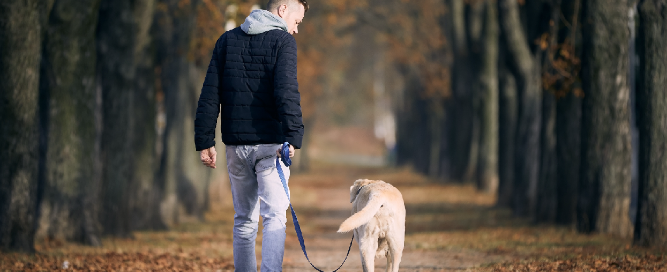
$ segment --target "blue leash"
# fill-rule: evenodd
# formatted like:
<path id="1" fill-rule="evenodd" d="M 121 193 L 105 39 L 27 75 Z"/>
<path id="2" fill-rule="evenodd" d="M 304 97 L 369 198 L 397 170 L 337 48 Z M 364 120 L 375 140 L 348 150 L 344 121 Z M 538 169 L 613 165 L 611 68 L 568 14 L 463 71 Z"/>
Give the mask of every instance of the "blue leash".
<path id="1" fill-rule="evenodd" d="M 285 176 L 280 165 L 279 160 L 282 160 L 283 164 L 288 167 L 291 166 L 291 160 L 289 156 L 289 143 L 285 142 L 282 147 L 280 154 L 281 154 L 280 158 L 276 157 L 276 164 L 277 170 L 281 180 L 286 194 L 289 201 L 290 199 L 289 192 Z M 299 223 L 297 217 L 293 208 L 290 201 L 291 214 L 292 214 L 294 226 L 303 252 L 306 258 L 312 267 L 316 270 L 320 272 L 325 272 L 320 269 L 314 266 L 308 257 L 303 237 Z M 334 272 L 338 271 L 343 265 L 347 259 L 349 255 L 354 237 L 353 233 L 352 239 L 349 246 L 347 254 L 343 262 Z"/>

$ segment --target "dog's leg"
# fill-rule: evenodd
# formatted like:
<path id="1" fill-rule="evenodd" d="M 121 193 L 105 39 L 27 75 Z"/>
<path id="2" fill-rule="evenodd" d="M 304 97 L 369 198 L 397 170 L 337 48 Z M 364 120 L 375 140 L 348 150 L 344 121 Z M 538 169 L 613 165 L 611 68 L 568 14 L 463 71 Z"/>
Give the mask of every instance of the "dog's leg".
<path id="1" fill-rule="evenodd" d="M 359 240 L 359 245 L 362 262 L 363 272 L 374 272 L 374 260 L 376 253 L 378 245 L 377 237 L 375 237 L 370 233 L 362 231 L 358 231 L 361 235 Z"/>
<path id="2" fill-rule="evenodd" d="M 381 257 L 382 257 L 386 258 L 387 264 L 387 270 L 385 271 L 392 271 L 391 267 L 392 261 L 391 251 L 389 249 L 388 242 L 386 238 L 381 238 L 383 239 L 379 239 L 378 247 L 376 255 L 376 258 Z"/>
<path id="3" fill-rule="evenodd" d="M 362 263 L 364 270 L 364 272 L 374 272 L 374 263 L 376 248 L 371 245 L 366 244 L 368 245 L 362 246 L 359 248 L 364 247 L 363 251 L 361 252 L 362 258 Z"/>
<path id="4" fill-rule="evenodd" d="M 391 251 L 391 250 L 388 249 L 386 254 L 387 266 L 386 271 L 389 272 L 393 271 L 393 255 Z"/>
<path id="5" fill-rule="evenodd" d="M 404 245 L 403 240 L 399 237 L 394 237 L 386 239 L 388 243 L 389 249 L 389 253 L 387 257 L 388 263 L 391 257 L 391 265 L 388 264 L 388 269 L 387 271 L 392 272 L 398 272 L 400 263 L 402 258 L 402 253 Z M 392 270 L 389 270 L 390 266 Z"/>

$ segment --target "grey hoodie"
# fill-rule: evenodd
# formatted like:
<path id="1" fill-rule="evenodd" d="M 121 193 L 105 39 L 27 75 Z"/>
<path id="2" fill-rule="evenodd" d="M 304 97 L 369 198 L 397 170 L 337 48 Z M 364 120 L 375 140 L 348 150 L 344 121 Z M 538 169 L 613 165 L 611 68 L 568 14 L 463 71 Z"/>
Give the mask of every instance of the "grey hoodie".
<path id="1" fill-rule="evenodd" d="M 266 10 L 259 9 L 252 11 L 250 15 L 246 18 L 245 22 L 241 25 L 241 29 L 247 34 L 251 35 L 255 35 L 263 33 L 271 30 L 276 29 L 287 31 L 287 26 L 286 21 L 274 14 Z"/>

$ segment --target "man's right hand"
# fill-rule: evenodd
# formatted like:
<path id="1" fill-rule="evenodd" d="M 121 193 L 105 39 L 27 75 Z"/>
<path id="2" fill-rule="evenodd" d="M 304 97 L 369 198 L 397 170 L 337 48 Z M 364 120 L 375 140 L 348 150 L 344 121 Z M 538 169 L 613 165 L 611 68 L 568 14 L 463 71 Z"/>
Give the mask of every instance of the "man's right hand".
<path id="1" fill-rule="evenodd" d="M 295 149 L 290 143 L 289 148 L 289 156 L 290 158 L 294 157 L 295 153 Z M 282 148 L 279 148 L 276 152 L 278 157 L 279 157 L 280 159 L 281 155 Z"/>
<path id="2" fill-rule="evenodd" d="M 215 169 L 216 167 L 216 156 L 217 154 L 214 146 L 211 147 L 200 151 L 200 158 L 203 164 L 208 167 L 211 168 Z"/>

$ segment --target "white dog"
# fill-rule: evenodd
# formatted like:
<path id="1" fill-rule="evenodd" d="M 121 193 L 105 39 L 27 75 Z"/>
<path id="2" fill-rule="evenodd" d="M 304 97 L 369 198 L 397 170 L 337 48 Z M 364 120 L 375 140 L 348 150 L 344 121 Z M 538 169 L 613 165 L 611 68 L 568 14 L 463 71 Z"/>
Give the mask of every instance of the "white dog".
<path id="1" fill-rule="evenodd" d="M 403 199 L 399 190 L 387 183 L 377 180 L 360 179 L 354 182 L 354 185 L 350 187 L 350 201 L 353 205 L 352 211 L 353 215 L 344 221 L 337 232 L 348 232 L 354 229 L 354 235 L 358 241 L 364 272 L 374 272 L 374 258 L 382 256 L 387 257 L 387 271 L 397 272 L 401 261 L 405 235 L 405 219 L 406 213 Z"/>

